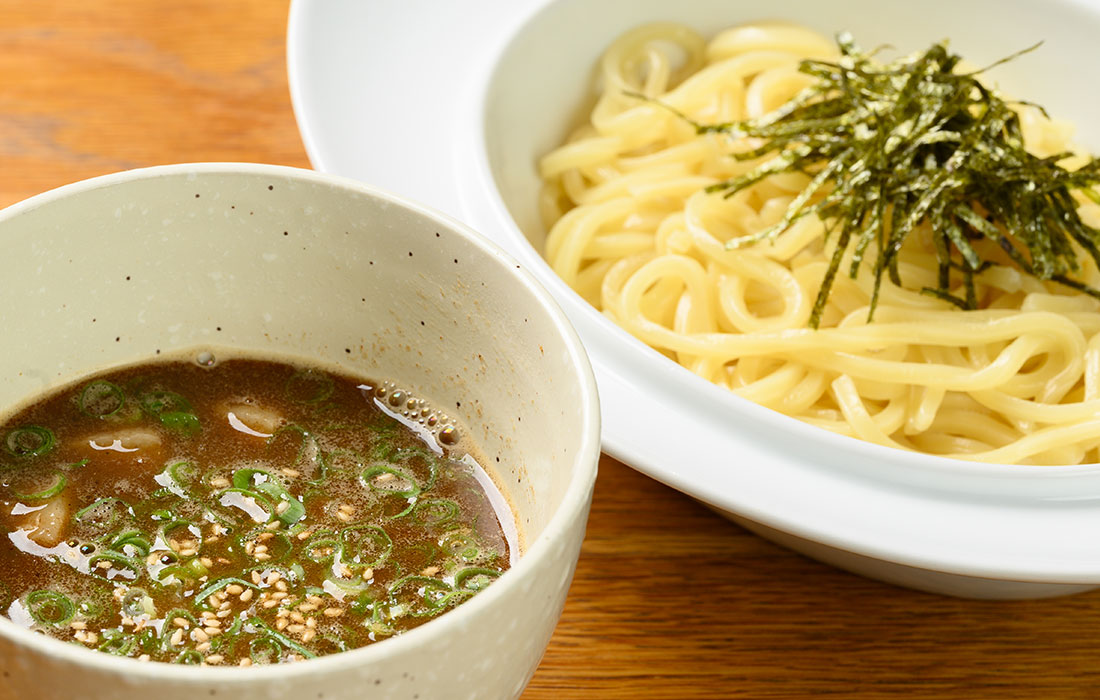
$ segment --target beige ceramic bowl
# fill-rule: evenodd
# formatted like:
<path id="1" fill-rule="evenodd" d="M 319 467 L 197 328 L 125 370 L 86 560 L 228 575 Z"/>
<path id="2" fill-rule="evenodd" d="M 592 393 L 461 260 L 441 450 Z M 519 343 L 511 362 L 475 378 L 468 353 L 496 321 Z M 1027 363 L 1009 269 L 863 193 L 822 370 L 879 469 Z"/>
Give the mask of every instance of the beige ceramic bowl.
<path id="1" fill-rule="evenodd" d="M 116 658 L 34 634 L 0 617 L 0 700 L 42 698 L 195 700 L 201 698 L 320 700 L 342 698 L 514 698 L 520 694 L 541 658 L 563 606 L 584 533 L 599 452 L 599 417 L 594 383 L 586 356 L 566 319 L 533 278 L 494 246 L 455 221 L 356 183 L 305 171 L 267 165 L 172 165 L 83 181 L 31 199 L 0 212 L 0 324 L 6 339 L 0 362 L 0 406 L 12 406 L 43 390 L 98 369 L 167 352 L 228 348 L 309 358 L 377 378 L 391 378 L 443 406 L 474 433 L 514 508 L 526 545 L 520 561 L 484 592 L 433 622 L 375 646 L 292 665 L 246 669 L 168 665 Z"/>

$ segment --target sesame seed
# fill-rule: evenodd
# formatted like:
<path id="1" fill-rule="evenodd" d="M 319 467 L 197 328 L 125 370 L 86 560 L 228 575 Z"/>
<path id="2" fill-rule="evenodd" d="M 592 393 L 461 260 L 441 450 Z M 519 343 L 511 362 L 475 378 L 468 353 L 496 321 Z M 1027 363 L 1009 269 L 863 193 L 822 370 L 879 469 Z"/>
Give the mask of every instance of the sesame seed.
<path id="1" fill-rule="evenodd" d="M 290 501 L 280 501 L 275 510 L 277 515 L 281 515 L 289 509 L 290 505 Z"/>
<path id="2" fill-rule="evenodd" d="M 302 540 L 308 539 L 312 535 L 312 531 L 308 530 L 305 530 L 297 534 L 297 539 Z"/>
<path id="3" fill-rule="evenodd" d="M 290 622 L 286 617 L 281 617 L 276 620 L 276 629 L 280 631 L 284 630 Z"/>
<path id="4" fill-rule="evenodd" d="M 290 468 L 285 467 L 280 470 L 284 474 L 291 477 L 297 477 L 301 475 L 300 471 Z"/>
<path id="5" fill-rule="evenodd" d="M 306 643 L 310 642 L 314 638 L 316 634 L 316 630 L 311 628 L 303 632 L 301 636 L 301 640 Z"/>
<path id="6" fill-rule="evenodd" d="M 285 591 L 277 591 L 270 594 L 270 598 L 277 601 L 286 598 L 289 594 Z"/>
<path id="7" fill-rule="evenodd" d="M 244 587 L 238 584 L 231 584 L 225 588 L 226 592 L 231 595 L 240 595 L 244 591 Z"/>
<path id="8" fill-rule="evenodd" d="M 313 595 L 309 595 L 307 598 L 310 604 L 319 605 L 323 603 L 323 599 L 319 596 Z"/>
<path id="9" fill-rule="evenodd" d="M 345 611 L 341 608 L 329 607 L 331 608 L 326 608 L 323 612 L 324 615 L 328 617 L 333 618 L 339 617 L 343 615 Z"/>
<path id="10" fill-rule="evenodd" d="M 214 563 L 209 557 L 201 557 L 200 562 L 204 567 L 211 568 L 213 567 Z"/>
<path id="11" fill-rule="evenodd" d="M 219 477 L 211 480 L 210 484 L 215 488 L 223 488 L 228 487 L 230 483 L 229 480 L 223 477 Z"/>
<path id="12" fill-rule="evenodd" d="M 275 520 L 266 525 L 264 529 L 271 530 L 278 530 L 281 526 L 281 521 Z"/>
<path id="13" fill-rule="evenodd" d="M 208 656 L 205 658 L 206 663 L 214 665 L 220 664 L 224 659 L 223 655 L 218 654 Z"/>
<path id="14" fill-rule="evenodd" d="M 307 613 L 312 612 L 316 610 L 318 606 L 314 604 L 310 603 L 306 603 L 299 606 L 298 610 L 303 613 Z"/>
<path id="15" fill-rule="evenodd" d="M 239 666 L 243 667 L 247 667 L 252 665 L 251 659 L 246 657 L 241 659 L 238 664 Z"/>
<path id="16" fill-rule="evenodd" d="M 306 620 L 306 624 L 307 628 L 312 629 L 316 628 L 317 623 L 315 618 L 311 617 Z"/>
<path id="17" fill-rule="evenodd" d="M 195 649 L 200 653 L 204 653 L 209 650 L 210 650 L 211 646 L 210 642 L 204 642 L 197 645 Z"/>
<path id="18" fill-rule="evenodd" d="M 198 642 L 205 642 L 209 641 L 209 636 L 206 632 L 201 629 L 196 628 L 191 635 L 192 639 Z"/>
<path id="19" fill-rule="evenodd" d="M 151 656 L 147 654 L 143 654 L 138 657 L 139 662 L 140 661 L 145 662 L 151 661 Z"/>
<path id="20" fill-rule="evenodd" d="M 71 629 L 78 630 L 84 630 L 86 627 L 86 623 L 81 621 L 74 621 L 70 623 Z"/>
<path id="21" fill-rule="evenodd" d="M 299 611 L 295 611 L 290 613 L 290 618 L 294 621 L 298 623 L 305 623 L 305 618 Z"/>
<path id="22" fill-rule="evenodd" d="M 272 585 L 281 579 L 281 573 L 278 571 L 271 571 L 267 577 L 267 584 Z"/>
<path id="23" fill-rule="evenodd" d="M 275 586 L 278 591 L 287 591 L 287 585 L 285 580 L 279 580 L 275 582 Z"/>
<path id="24" fill-rule="evenodd" d="M 260 572 L 256 571 L 252 571 L 252 579 L 255 584 L 260 584 L 261 582 L 261 577 Z"/>
<path id="25" fill-rule="evenodd" d="M 88 631 L 85 637 L 85 641 L 90 644 L 94 644 L 98 642 L 99 637 L 97 633 Z"/>
<path id="26" fill-rule="evenodd" d="M 240 594 L 239 599 L 243 602 L 248 602 L 252 599 L 253 595 L 253 589 L 250 588 L 246 589 Z"/>
<path id="27" fill-rule="evenodd" d="M 230 609 L 224 609 L 217 612 L 217 618 L 223 618 L 227 617 L 233 613 Z"/>
<path id="28" fill-rule="evenodd" d="M 344 511 L 338 511 L 335 516 L 340 520 L 344 522 L 350 522 L 353 517 Z"/>
<path id="29" fill-rule="evenodd" d="M 253 555 L 256 560 L 263 561 L 269 560 L 272 556 L 265 552 L 258 552 Z"/>
<path id="30" fill-rule="evenodd" d="M 269 609 L 278 605 L 278 600 L 267 600 L 262 603 L 263 608 Z"/>
<path id="31" fill-rule="evenodd" d="M 305 625 L 301 624 L 291 624 L 285 629 L 289 632 L 293 634 L 300 634 L 306 630 Z"/>
<path id="32" fill-rule="evenodd" d="M 205 634 L 211 637 L 215 637 L 222 634 L 222 630 L 217 627 L 207 627 L 203 630 Z"/>
<path id="33" fill-rule="evenodd" d="M 179 551 L 179 555 L 187 557 L 192 557 L 197 554 L 197 550 L 194 548 L 187 548 Z"/>
<path id="34" fill-rule="evenodd" d="M 256 540 L 259 542 L 265 542 L 271 539 L 275 536 L 273 532 L 264 532 L 257 536 Z"/>
<path id="35" fill-rule="evenodd" d="M 430 577 L 435 575 L 441 569 L 437 566 L 430 566 L 421 571 L 421 575 Z"/>
<path id="36" fill-rule="evenodd" d="M 183 640 L 183 629 L 177 629 L 170 638 L 170 642 L 173 646 L 177 646 L 181 644 Z"/>
<path id="37" fill-rule="evenodd" d="M 188 629 L 190 626 L 190 622 L 185 618 L 179 617 L 173 618 L 173 626 L 183 629 Z"/>

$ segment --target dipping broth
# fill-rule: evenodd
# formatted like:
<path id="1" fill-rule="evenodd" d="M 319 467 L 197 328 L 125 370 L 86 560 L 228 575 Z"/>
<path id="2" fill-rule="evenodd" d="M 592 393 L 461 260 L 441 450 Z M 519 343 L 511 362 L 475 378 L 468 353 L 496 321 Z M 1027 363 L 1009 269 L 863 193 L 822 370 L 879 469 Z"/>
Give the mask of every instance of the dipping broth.
<path id="1" fill-rule="evenodd" d="M 242 666 L 295 661 L 363 646 L 415 628 L 474 595 L 507 569 L 516 551 L 514 522 L 501 496 L 446 416 L 394 386 L 264 359 L 215 359 L 206 353 L 194 361 L 167 361 L 133 366 L 97 376 L 53 394 L 10 418 L 0 430 L 0 610 L 18 625 L 92 649 L 147 661 Z"/>

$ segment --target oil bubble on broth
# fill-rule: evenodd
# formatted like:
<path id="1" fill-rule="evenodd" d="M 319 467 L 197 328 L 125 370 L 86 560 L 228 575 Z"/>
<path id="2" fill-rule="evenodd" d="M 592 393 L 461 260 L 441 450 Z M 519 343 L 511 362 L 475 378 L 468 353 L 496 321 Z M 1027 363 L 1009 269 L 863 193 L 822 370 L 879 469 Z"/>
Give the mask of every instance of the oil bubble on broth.
<path id="1" fill-rule="evenodd" d="M 391 382 L 370 381 L 310 366 L 203 352 L 184 360 L 166 360 L 114 370 L 69 386 L 10 416 L 0 434 L 0 611 L 18 625 L 93 649 L 146 661 L 241 666 L 295 661 L 363 646 L 410 630 L 472 597 L 505 571 L 519 552 L 511 513 L 456 423 L 426 400 Z"/>

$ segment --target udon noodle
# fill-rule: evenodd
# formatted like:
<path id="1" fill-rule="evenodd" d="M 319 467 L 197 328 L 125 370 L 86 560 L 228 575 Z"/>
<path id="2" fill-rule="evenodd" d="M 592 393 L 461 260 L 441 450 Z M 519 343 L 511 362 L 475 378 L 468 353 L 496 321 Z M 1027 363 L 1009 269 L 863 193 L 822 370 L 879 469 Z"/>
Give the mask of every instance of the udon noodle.
<path id="1" fill-rule="evenodd" d="M 918 290 L 935 284 L 937 267 L 930 231 L 910 238 L 900 258 L 901 288 L 884 279 L 873 321 L 867 319 L 874 275 L 866 268 L 854 279 L 838 274 L 817 331 L 807 325 L 836 237 L 825 239 L 822 221 L 806 216 L 773 241 L 727 251 L 725 242 L 775 225 L 810 178 L 801 174 L 775 175 L 729 198 L 703 192 L 705 187 L 747 172 L 762 161 L 738 161 L 729 154 L 756 144 L 715 133 L 701 134 L 675 111 L 705 125 L 758 117 L 784 103 L 812 80 L 796 70 L 801 59 L 835 56 L 834 42 L 809 30 L 793 25 L 749 25 L 726 30 L 708 42 L 683 25 L 661 24 L 644 26 L 621 37 L 607 50 L 600 65 L 601 93 L 586 123 L 540 162 L 545 185 L 540 208 L 549 228 L 544 254 L 557 274 L 590 303 L 642 341 L 699 376 L 769 408 L 832 431 L 888 446 L 971 460 L 1028 464 L 1074 464 L 1100 461 L 1100 302 L 1082 293 L 1034 278 L 1008 265 L 995 265 L 975 277 L 980 308 L 966 312 Z M 1040 156 L 1069 149 L 1070 127 L 1046 119 L 1035 108 L 1019 108 L 1027 148 Z M 1080 256 L 1082 283 L 1100 287 L 1100 273 L 1088 256 Z M 1100 209 L 1082 203 L 1080 216 L 1092 226 L 1100 224 Z"/>

